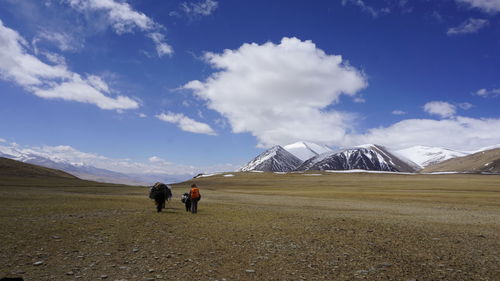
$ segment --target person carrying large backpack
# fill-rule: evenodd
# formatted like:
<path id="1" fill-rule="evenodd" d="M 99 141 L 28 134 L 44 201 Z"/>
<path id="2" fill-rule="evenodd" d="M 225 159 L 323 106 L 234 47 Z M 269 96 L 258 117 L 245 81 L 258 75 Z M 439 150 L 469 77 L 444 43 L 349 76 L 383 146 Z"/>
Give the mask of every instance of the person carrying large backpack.
<path id="1" fill-rule="evenodd" d="M 167 185 L 163 184 L 164 183 L 157 182 L 150 190 L 149 197 L 155 201 L 157 212 L 161 212 L 162 209 L 165 208 L 165 201 L 172 196 L 171 190 L 169 189 Z"/>
<path id="2" fill-rule="evenodd" d="M 191 213 L 195 214 L 196 212 L 197 214 L 197 208 L 198 202 L 201 198 L 201 195 L 199 189 L 196 184 L 192 184 L 191 187 L 191 189 L 189 193 L 189 197 L 191 202 Z"/>

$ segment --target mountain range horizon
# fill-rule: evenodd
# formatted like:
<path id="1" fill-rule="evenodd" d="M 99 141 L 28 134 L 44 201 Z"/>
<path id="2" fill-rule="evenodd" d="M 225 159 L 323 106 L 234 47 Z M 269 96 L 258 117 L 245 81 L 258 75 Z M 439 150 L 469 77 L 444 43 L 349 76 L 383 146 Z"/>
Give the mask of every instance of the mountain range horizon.
<path id="1" fill-rule="evenodd" d="M 240 171 L 255 171 L 286 172 L 306 170 L 351 170 L 356 169 L 378 171 L 405 172 L 413 173 L 454 158 L 464 157 L 479 152 L 498 148 L 500 145 L 493 145 L 472 151 L 459 151 L 447 148 L 418 145 L 403 149 L 393 150 L 377 144 L 367 144 L 335 149 L 328 146 L 306 141 L 299 141 L 283 146 L 277 145 L 263 152 L 245 165 L 240 165 L 240 168 L 230 168 L 211 171 L 187 171 L 183 173 L 172 174 L 160 170 L 156 171 L 140 170 L 145 167 L 137 166 L 136 172 L 122 172 L 111 169 L 97 167 L 91 164 L 85 163 L 85 158 L 80 161 L 70 161 L 54 155 L 39 153 L 35 150 L 24 150 L 0 145 L 0 157 L 17 160 L 23 162 L 61 170 L 83 179 L 105 182 L 134 185 L 146 185 L 157 181 L 170 182 L 177 182 L 189 179 L 198 174 L 205 174 Z"/>

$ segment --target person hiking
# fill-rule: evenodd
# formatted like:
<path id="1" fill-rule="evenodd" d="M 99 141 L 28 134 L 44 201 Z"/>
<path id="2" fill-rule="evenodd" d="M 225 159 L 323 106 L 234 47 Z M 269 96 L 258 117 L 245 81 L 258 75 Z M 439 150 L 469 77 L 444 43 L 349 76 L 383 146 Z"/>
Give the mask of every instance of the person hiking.
<path id="1" fill-rule="evenodd" d="M 199 189 L 196 184 L 192 184 L 191 187 L 191 189 L 189 193 L 189 197 L 191 202 L 191 213 L 195 214 L 196 212 L 197 214 L 197 208 L 198 202 L 201 198 L 201 195 Z"/>
<path id="2" fill-rule="evenodd" d="M 187 211 L 188 213 L 191 209 L 191 201 L 189 197 L 189 192 L 185 192 L 182 196 L 181 198 L 181 202 L 185 204 L 186 213 Z"/>

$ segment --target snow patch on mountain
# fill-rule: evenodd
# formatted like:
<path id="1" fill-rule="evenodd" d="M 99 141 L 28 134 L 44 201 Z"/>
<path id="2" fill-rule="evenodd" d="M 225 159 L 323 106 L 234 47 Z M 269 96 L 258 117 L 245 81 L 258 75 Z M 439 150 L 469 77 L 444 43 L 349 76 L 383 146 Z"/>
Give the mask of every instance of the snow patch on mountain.
<path id="1" fill-rule="evenodd" d="M 329 147 L 320 145 L 314 143 L 301 141 L 284 146 L 283 148 L 295 156 L 303 161 L 305 161 L 311 158 L 324 153 L 332 151 Z"/>
<path id="2" fill-rule="evenodd" d="M 414 146 L 412 147 L 395 151 L 395 153 L 401 155 L 406 158 L 417 164 L 422 168 L 445 161 L 446 160 L 453 158 L 466 156 L 470 154 L 469 152 L 465 152 L 448 149 L 439 147 L 419 146 Z"/>

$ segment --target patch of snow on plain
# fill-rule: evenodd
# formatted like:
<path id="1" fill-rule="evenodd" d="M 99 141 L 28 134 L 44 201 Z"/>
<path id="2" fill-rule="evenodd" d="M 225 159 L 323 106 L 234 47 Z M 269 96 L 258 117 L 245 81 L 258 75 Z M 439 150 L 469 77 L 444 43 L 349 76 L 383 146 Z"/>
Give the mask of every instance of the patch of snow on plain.
<path id="1" fill-rule="evenodd" d="M 207 174 L 199 175 L 197 178 L 209 177 L 213 176 L 220 175 L 220 173 L 215 173 L 211 174 Z"/>
<path id="2" fill-rule="evenodd" d="M 225 174 L 227 175 L 223 175 L 223 177 L 233 177 L 236 175 L 230 174 Z"/>
<path id="3" fill-rule="evenodd" d="M 411 175 L 415 175 L 416 173 L 399 172 L 381 171 L 366 170 L 360 169 L 354 169 L 350 170 L 325 170 L 325 172 L 334 173 L 366 173 L 385 174 L 400 174 Z"/>

